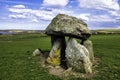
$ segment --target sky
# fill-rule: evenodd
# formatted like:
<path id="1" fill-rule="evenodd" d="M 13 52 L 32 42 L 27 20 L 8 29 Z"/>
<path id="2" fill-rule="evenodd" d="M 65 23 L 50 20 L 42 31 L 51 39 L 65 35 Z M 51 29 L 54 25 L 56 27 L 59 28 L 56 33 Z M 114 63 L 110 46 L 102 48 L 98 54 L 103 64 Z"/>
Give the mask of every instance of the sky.
<path id="1" fill-rule="evenodd" d="M 0 30 L 11 29 L 17 29 L 34 30 L 45 30 L 46 28 L 54 17 L 58 14 L 60 13 L 62 14 L 66 14 L 70 16 L 74 16 L 82 20 L 87 23 L 89 29 L 93 30 L 94 29 L 107 29 L 109 28 L 120 29 L 120 0 L 0 0 Z"/>

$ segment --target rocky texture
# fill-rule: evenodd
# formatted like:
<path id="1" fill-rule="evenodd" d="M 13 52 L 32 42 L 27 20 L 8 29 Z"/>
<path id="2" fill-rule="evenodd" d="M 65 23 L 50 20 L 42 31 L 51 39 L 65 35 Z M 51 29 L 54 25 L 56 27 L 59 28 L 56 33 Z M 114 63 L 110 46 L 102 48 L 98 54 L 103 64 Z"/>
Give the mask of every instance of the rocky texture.
<path id="1" fill-rule="evenodd" d="M 53 43 L 53 46 L 49 54 L 49 57 L 47 58 L 47 62 L 52 65 L 55 66 L 61 65 L 60 64 L 60 60 L 61 46 L 61 39 L 60 38 L 56 38 Z"/>
<path id="2" fill-rule="evenodd" d="M 66 57 L 68 65 L 68 67 L 71 67 L 76 70 L 84 72 L 82 71 L 85 71 L 87 73 L 92 73 L 92 69 L 91 68 L 92 64 L 89 58 L 89 53 L 87 49 L 83 46 L 78 43 L 77 42 L 74 38 L 70 38 L 67 45 L 66 50 Z"/>
<path id="3" fill-rule="evenodd" d="M 47 63 L 48 63 L 54 66 L 58 66 L 65 67 L 64 69 L 68 69 L 69 72 L 69 68 L 71 68 L 75 70 L 83 71 L 87 73 L 92 73 L 92 68 L 91 70 L 92 65 L 91 61 L 93 61 L 94 60 L 92 44 L 88 39 L 91 35 L 91 34 L 87 27 L 87 24 L 81 20 L 76 18 L 76 17 L 69 16 L 64 14 L 58 14 L 51 22 L 46 29 L 45 33 L 51 36 L 51 40 L 52 48 L 47 59 Z M 68 42 L 67 47 L 66 46 L 65 36 L 69 36 L 70 38 Z M 80 45 L 77 41 L 73 38 L 78 38 L 82 40 Z M 90 51 L 90 55 L 89 53 Z M 66 61 L 67 59 L 67 63 Z"/>
<path id="4" fill-rule="evenodd" d="M 76 17 L 69 16 L 64 14 L 58 14 L 51 22 L 48 26 L 46 30 L 46 34 L 49 35 L 64 36 L 69 36 L 83 39 L 87 39 L 91 34 L 87 27 L 87 24 L 81 20 L 76 18 Z"/>
<path id="5" fill-rule="evenodd" d="M 36 49 L 34 50 L 32 55 L 35 56 L 40 56 L 41 54 L 41 50 L 40 49 Z"/>
<path id="6" fill-rule="evenodd" d="M 49 56 L 47 60 L 47 62 L 55 66 L 55 65 L 58 66 L 58 65 L 61 65 L 62 67 L 67 68 L 67 66 L 65 60 L 66 58 L 65 58 L 66 41 L 65 41 L 65 37 L 64 36 L 53 36 L 51 35 L 51 43 L 53 48 L 52 48 L 51 52 L 49 53 Z M 56 63 L 54 62 L 54 60 L 57 60 L 57 62 L 60 63 L 56 65 Z M 53 55 L 58 54 L 57 57 Z M 54 57 L 53 61 L 51 62 L 52 59 Z M 57 51 L 59 51 L 57 52 Z M 50 59 L 50 58 L 52 58 Z M 59 52 L 59 53 L 58 53 Z"/>
<path id="7" fill-rule="evenodd" d="M 83 44 L 87 49 L 89 52 L 90 59 L 92 63 L 94 63 L 94 59 L 93 46 L 92 41 L 88 40 L 85 40 L 83 43 Z"/>

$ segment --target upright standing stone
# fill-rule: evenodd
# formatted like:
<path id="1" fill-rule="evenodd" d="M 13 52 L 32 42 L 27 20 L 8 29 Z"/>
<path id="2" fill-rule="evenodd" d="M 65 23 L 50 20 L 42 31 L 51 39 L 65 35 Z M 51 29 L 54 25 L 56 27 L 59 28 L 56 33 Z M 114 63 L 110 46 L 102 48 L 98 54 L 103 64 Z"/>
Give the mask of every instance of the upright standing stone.
<path id="1" fill-rule="evenodd" d="M 67 45 L 66 50 L 66 58 L 68 63 L 68 67 L 72 67 L 73 69 L 81 71 L 85 71 L 87 73 L 92 73 L 92 68 L 91 70 L 92 64 L 89 58 L 89 53 L 87 49 L 82 45 L 79 44 L 74 38 L 70 38 Z"/>
<path id="2" fill-rule="evenodd" d="M 52 65 L 55 66 L 61 65 L 60 64 L 60 60 L 61 46 L 61 42 L 59 38 L 58 38 L 53 42 L 52 46 L 53 44 L 53 46 L 49 54 L 49 57 L 47 58 L 47 62 Z"/>
<path id="3" fill-rule="evenodd" d="M 83 43 L 83 44 L 87 49 L 89 52 L 91 62 L 94 63 L 94 59 L 93 46 L 92 41 L 88 40 L 85 40 Z"/>
<path id="4" fill-rule="evenodd" d="M 63 36 L 51 36 L 52 49 L 51 50 L 49 54 L 49 57 L 47 58 L 47 62 L 55 66 L 61 65 L 65 67 L 66 67 L 66 65 L 65 58 L 66 60 L 65 55 L 65 50 L 66 46 L 65 37 Z"/>

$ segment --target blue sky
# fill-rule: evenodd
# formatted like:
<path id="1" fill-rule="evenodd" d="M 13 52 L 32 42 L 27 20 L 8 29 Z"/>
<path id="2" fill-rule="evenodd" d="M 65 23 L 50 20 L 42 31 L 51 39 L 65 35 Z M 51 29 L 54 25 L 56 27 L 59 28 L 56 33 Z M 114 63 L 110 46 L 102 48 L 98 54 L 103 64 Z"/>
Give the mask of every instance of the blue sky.
<path id="1" fill-rule="evenodd" d="M 88 25 L 88 28 L 91 29 L 99 29 L 110 28 L 114 28 L 116 29 L 120 28 L 120 0 L 0 0 L 0 30 L 9 29 L 20 29 L 37 30 L 44 30 L 55 16 L 59 13 L 66 14 L 72 16 L 74 16 L 85 21 Z"/>

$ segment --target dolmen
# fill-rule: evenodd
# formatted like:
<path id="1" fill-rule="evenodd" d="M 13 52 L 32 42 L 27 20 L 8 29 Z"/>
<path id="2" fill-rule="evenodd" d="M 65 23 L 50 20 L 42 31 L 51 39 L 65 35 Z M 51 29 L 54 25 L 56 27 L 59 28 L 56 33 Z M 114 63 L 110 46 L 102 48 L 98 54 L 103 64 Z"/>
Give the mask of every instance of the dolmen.
<path id="1" fill-rule="evenodd" d="M 47 35 L 51 36 L 51 40 L 52 48 L 46 61 L 47 61 L 47 63 L 53 66 L 62 66 L 64 68 L 69 69 L 67 68 L 72 68 L 73 70 L 88 73 L 92 73 L 92 65 L 94 61 L 93 47 L 92 43 L 93 42 L 87 39 L 91 36 L 91 33 L 87 26 L 87 24 L 81 20 L 75 17 L 66 15 L 64 14 L 58 14 L 51 22 L 46 29 L 45 32 Z M 68 39 L 68 41 L 65 40 Z"/>

